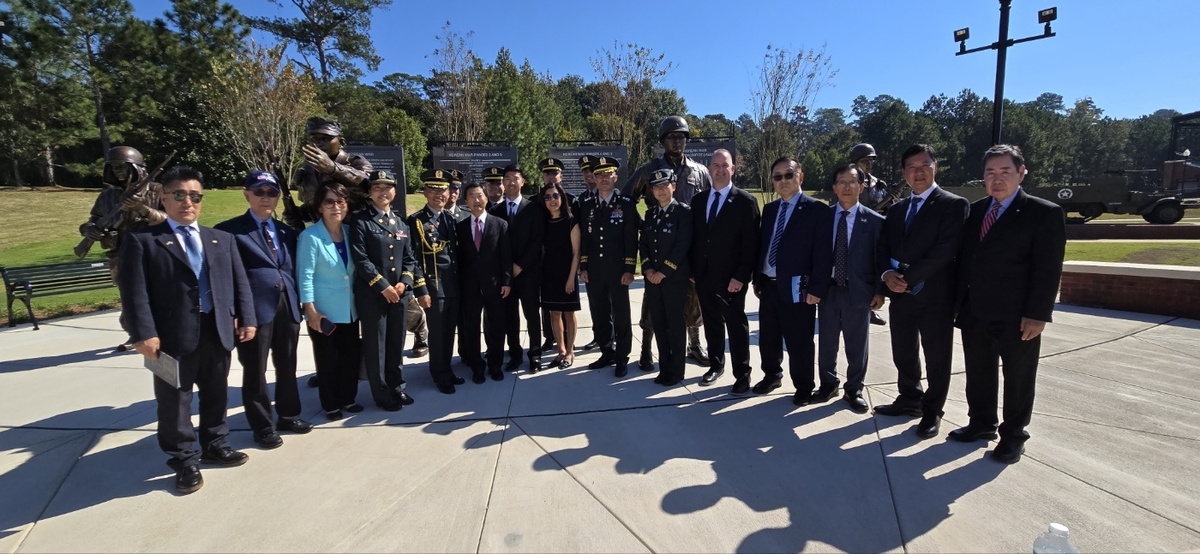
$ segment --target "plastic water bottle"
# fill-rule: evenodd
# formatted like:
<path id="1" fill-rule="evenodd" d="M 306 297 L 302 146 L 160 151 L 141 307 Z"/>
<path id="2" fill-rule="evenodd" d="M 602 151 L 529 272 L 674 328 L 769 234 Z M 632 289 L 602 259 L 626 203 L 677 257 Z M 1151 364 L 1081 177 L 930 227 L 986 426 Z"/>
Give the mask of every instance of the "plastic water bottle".
<path id="1" fill-rule="evenodd" d="M 1079 554 L 1078 550 L 1070 539 L 1070 533 L 1067 527 L 1058 523 L 1051 523 L 1048 530 L 1037 538 L 1033 545 L 1033 554 Z"/>

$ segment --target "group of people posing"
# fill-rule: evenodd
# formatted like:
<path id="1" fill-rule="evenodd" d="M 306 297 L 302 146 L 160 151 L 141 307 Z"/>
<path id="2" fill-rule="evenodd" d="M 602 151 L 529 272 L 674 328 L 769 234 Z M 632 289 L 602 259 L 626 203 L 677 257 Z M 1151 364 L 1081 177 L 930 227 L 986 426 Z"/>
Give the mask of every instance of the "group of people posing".
<path id="1" fill-rule="evenodd" d="M 506 372 L 569 368 L 574 362 L 582 284 L 590 310 L 598 358 L 588 368 L 614 367 L 618 379 L 627 375 L 634 336 L 629 291 L 640 268 L 644 283 L 640 370 L 659 370 L 654 383 L 670 387 L 683 381 L 687 356 L 708 366 L 698 385 L 711 386 L 732 366 L 732 394 L 766 394 L 782 386 L 785 353 L 797 407 L 843 397 L 849 410 L 868 412 L 863 390 L 868 357 L 868 325 L 888 297 L 893 357 L 900 395 L 875 414 L 921 418 L 914 432 L 922 438 L 937 436 L 950 383 L 954 326 L 961 328 L 970 421 L 948 438 L 967 441 L 1001 438 L 991 456 L 1007 464 L 1019 460 L 1028 436 L 1041 332 L 1051 318 L 1066 244 L 1062 209 L 1022 192 L 1025 164 L 1019 147 L 996 145 L 984 155 L 987 197 L 973 204 L 938 187 L 936 154 L 929 145 L 915 144 L 901 155 L 907 198 L 869 173 L 874 150 L 836 170 L 831 186 L 837 200 L 830 205 L 803 194 L 804 171 L 797 159 L 782 157 L 771 165 L 770 179 L 777 198 L 760 208 L 756 197 L 733 185 L 734 158 L 718 149 L 707 168 L 683 154 L 690 132 L 684 119 L 673 115 L 659 126 L 664 155 L 637 169 L 619 189 L 616 158 L 586 156 L 577 161 L 589 188 L 576 197 L 562 188 L 563 161 L 547 157 L 539 163 L 542 187 L 525 199 L 525 177 L 518 166 L 487 168 L 481 182 L 465 182 L 458 171 L 434 168 L 421 173 L 425 205 L 411 214 L 396 205 L 395 177 L 344 151 L 338 123 L 313 117 L 308 126 L 307 164 L 296 179 L 305 206 L 282 221 L 273 217 L 287 188 L 272 172 L 254 171 L 245 180 L 246 213 L 210 229 L 197 224 L 203 197 L 203 176 L 184 165 L 166 171 L 155 190 L 163 217 L 129 232 L 117 257 L 124 326 L 134 349 L 152 359 L 164 352 L 180 360 L 180 387 L 155 378 L 159 438 L 183 494 L 201 488 L 200 462 L 240 466 L 248 456 L 229 447 L 225 417 L 230 351 L 236 348 L 244 373 L 242 397 L 256 443 L 267 449 L 282 445 L 281 432 L 306 433 L 313 427 L 301 419 L 295 357 L 301 324 L 309 326 L 321 406 L 330 421 L 364 409 L 357 401 L 359 374 L 364 371 L 374 405 L 391 412 L 413 403 L 402 370 L 406 333 L 423 318 L 430 375 L 439 392 L 452 395 L 467 380 L 451 365 L 454 344 L 474 383 L 504 380 Z M 746 295 L 752 291 L 759 300 L 759 348 L 762 375 L 753 386 Z M 200 393 L 199 441 L 189 419 L 193 387 Z M 999 360 L 1004 360 L 1004 419 L 997 418 Z M 265 377 L 270 358 L 276 375 L 273 408 Z M 847 362 L 842 383 L 836 367 L 841 345 Z M 136 201 L 122 207 L 142 215 Z M 863 204 L 886 208 L 886 216 Z"/>

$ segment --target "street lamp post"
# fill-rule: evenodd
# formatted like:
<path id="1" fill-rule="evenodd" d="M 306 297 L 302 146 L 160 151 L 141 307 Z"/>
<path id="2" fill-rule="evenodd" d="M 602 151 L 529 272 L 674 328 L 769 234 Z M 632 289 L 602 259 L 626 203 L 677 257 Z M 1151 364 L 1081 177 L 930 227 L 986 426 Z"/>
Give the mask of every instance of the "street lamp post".
<path id="1" fill-rule="evenodd" d="M 1007 49 L 1016 44 L 1057 36 L 1051 29 L 1051 24 L 1057 17 L 1057 8 L 1050 8 L 1038 11 L 1038 22 L 1044 24 L 1044 34 L 1017 39 L 1009 39 L 1009 16 L 1012 0 L 1000 0 L 1000 16 L 998 40 L 990 45 L 970 49 L 966 49 L 966 41 L 970 35 L 968 27 L 954 31 L 954 40 L 960 44 L 956 56 L 987 50 L 997 50 L 997 61 L 992 130 L 992 144 L 1001 143 L 1001 132 L 1003 116 L 1003 101 L 1006 67 Z"/>

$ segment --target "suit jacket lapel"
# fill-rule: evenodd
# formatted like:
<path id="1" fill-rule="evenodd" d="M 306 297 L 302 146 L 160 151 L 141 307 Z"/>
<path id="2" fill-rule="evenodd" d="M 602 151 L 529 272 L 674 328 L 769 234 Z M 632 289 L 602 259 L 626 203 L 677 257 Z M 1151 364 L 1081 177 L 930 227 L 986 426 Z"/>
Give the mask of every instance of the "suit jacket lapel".
<path id="1" fill-rule="evenodd" d="M 1012 224 L 1013 225 L 1012 221 L 1019 218 L 1019 213 L 1026 203 L 1027 197 L 1023 190 L 1019 190 L 1016 196 L 1010 204 L 993 223 L 983 241 L 987 241 L 996 235 L 997 229 L 1002 231 Z M 984 210 L 978 226 L 972 226 L 978 230 L 982 228 L 982 219 L 986 217 L 986 210 Z M 991 207 L 990 202 L 986 208 Z"/>
<path id="2" fill-rule="evenodd" d="M 258 246 L 266 258 L 272 260 L 277 266 L 279 263 L 278 259 L 272 255 L 270 249 L 265 240 L 262 229 L 256 218 L 248 212 L 243 217 L 245 227 L 249 230 L 249 234 L 253 240 Z M 276 226 L 276 230 L 277 238 L 279 235 L 279 226 Z"/>
<path id="3" fill-rule="evenodd" d="M 168 223 L 163 222 L 156 232 L 156 240 L 162 246 L 191 271 L 191 264 L 185 250 L 185 246 L 181 243 Z"/>

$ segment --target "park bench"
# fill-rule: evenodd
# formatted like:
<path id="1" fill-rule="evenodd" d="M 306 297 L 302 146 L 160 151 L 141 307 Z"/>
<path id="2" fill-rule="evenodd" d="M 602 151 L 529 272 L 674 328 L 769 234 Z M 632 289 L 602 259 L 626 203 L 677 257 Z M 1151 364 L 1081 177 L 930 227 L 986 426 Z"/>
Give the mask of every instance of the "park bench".
<path id="1" fill-rule="evenodd" d="M 15 326 L 12 309 L 14 300 L 20 299 L 26 307 L 35 330 L 39 329 L 38 323 L 30 304 L 30 298 L 105 288 L 114 286 L 111 278 L 107 261 L 78 261 L 66 263 L 12 267 L 0 267 L 0 275 L 3 279 L 6 289 L 9 328 Z"/>

